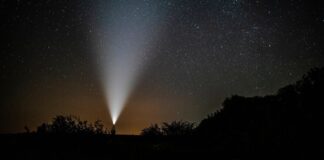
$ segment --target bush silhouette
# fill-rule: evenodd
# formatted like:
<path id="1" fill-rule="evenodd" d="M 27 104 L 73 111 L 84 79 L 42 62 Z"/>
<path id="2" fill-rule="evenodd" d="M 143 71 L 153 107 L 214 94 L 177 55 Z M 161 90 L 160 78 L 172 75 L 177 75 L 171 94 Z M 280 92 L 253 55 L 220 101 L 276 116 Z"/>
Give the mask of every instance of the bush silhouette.
<path id="1" fill-rule="evenodd" d="M 148 127 L 143 129 L 141 133 L 141 135 L 146 136 L 162 136 L 163 134 L 162 130 L 161 129 L 158 125 L 159 124 L 150 124 L 152 125 Z"/>
<path id="2" fill-rule="evenodd" d="M 192 135 L 194 130 L 194 123 L 189 122 L 185 121 L 174 121 L 170 123 L 163 122 L 161 129 L 164 134 L 164 135 L 173 136 L 183 136 Z"/>
<path id="3" fill-rule="evenodd" d="M 61 115 L 54 117 L 52 123 L 48 124 L 44 123 L 37 128 L 37 133 L 42 133 L 63 134 L 78 134 L 82 135 L 99 134 L 107 134 L 108 132 L 104 127 L 102 121 L 98 120 L 93 123 L 95 124 L 90 123 L 87 121 L 83 121 L 78 118 L 79 117 L 73 116 L 64 116 Z"/>
<path id="4" fill-rule="evenodd" d="M 189 122 L 185 121 L 174 121 L 170 123 L 163 122 L 160 128 L 158 124 L 152 124 L 150 127 L 143 129 L 141 135 L 150 136 L 159 136 L 163 135 L 170 136 L 184 136 L 193 135 L 194 131 L 194 123 Z"/>

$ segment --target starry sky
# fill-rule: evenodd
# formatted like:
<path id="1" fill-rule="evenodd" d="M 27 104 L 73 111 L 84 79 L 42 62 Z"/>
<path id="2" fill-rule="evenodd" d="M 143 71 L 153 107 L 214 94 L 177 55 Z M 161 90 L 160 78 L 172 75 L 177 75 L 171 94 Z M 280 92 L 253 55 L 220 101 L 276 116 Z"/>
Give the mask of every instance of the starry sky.
<path id="1" fill-rule="evenodd" d="M 145 48 L 146 53 L 142 58 L 149 59 L 141 70 L 141 75 L 123 110 L 117 123 L 117 132 L 124 134 L 137 134 L 145 127 L 153 123 L 168 122 L 174 120 L 185 120 L 197 122 L 221 107 L 221 103 L 226 97 L 236 94 L 244 96 L 259 96 L 276 93 L 278 89 L 301 78 L 303 74 L 313 67 L 323 67 L 324 61 L 324 2 L 320 0 L 310 1 L 302 0 L 272 1 L 252 0 L 177 0 L 163 0 L 159 1 L 139 0 L 138 3 L 158 8 L 160 12 L 154 13 L 158 19 L 150 18 L 157 27 L 146 32 L 154 33 L 154 43 Z M 114 11 L 114 1 L 94 0 L 34 0 L 0 0 L 0 27 L 1 36 L 0 59 L 0 133 L 11 133 L 24 131 L 24 125 L 32 129 L 42 123 L 50 121 L 57 114 L 71 114 L 90 121 L 101 119 L 109 129 L 111 121 L 96 59 L 98 44 L 96 40 L 116 32 L 108 26 L 116 19 L 133 17 L 137 13 L 141 18 L 135 19 L 136 23 L 130 23 L 128 29 L 136 28 L 136 25 L 146 21 L 144 14 L 151 14 L 147 12 L 141 12 L 142 8 L 129 8 L 124 17 L 107 16 L 108 11 Z M 130 40 L 139 43 L 144 40 L 133 35 Z M 103 32 L 100 22 L 104 20 L 107 32 Z M 127 6 L 131 1 L 121 0 L 120 4 Z M 147 40 L 153 37 L 145 36 Z"/>

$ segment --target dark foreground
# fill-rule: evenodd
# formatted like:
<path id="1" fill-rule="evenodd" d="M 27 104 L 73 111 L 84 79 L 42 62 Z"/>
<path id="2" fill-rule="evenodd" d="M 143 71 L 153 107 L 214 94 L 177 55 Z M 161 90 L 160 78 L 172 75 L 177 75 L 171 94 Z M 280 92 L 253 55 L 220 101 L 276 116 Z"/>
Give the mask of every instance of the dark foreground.
<path id="1" fill-rule="evenodd" d="M 162 129 L 155 125 L 143 130 L 143 136 L 125 136 L 121 135 L 113 136 L 105 134 L 103 127 L 99 122 L 91 125 L 84 121 L 71 117 L 57 116 L 52 123 L 45 123 L 38 127 L 35 133 L 0 135 L 1 159 L 126 159 L 249 159 L 316 159 L 323 159 L 324 151 L 324 68 L 315 68 L 306 74 L 300 81 L 282 88 L 275 94 L 261 97 L 249 97 L 233 96 L 224 100 L 222 109 L 202 120 L 195 129 L 190 124 L 176 123 L 168 124 Z"/>
<path id="2" fill-rule="evenodd" d="M 222 144 L 223 141 L 205 137 L 169 137 L 165 136 L 159 137 L 132 136 L 124 135 L 111 136 L 107 135 L 95 136 L 81 136 L 71 135 L 67 136 L 51 135 L 23 134 L 11 134 L 9 135 L 1 135 L 1 156 L 7 159 L 176 159 L 239 159 L 254 158 L 267 159 L 289 157 L 294 157 L 298 159 L 307 159 L 321 154 L 323 150 L 314 150 L 314 148 L 323 148 L 312 146 L 304 146 L 300 144 L 285 146 L 286 144 L 282 146 L 276 147 L 270 145 L 250 146 L 243 142 L 236 142 L 229 144 Z"/>

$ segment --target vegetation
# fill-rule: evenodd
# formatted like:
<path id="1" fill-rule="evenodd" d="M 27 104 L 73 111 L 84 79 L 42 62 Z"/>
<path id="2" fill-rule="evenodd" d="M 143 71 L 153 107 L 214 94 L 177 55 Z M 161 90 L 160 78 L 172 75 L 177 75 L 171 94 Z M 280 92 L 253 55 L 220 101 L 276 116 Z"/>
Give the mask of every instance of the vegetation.
<path id="1" fill-rule="evenodd" d="M 102 121 L 98 120 L 93 123 L 94 124 L 87 122 L 89 121 L 83 121 L 78 118 L 79 117 L 73 116 L 65 116 L 59 115 L 61 116 L 56 116 L 50 124 L 44 123 L 37 128 L 37 133 L 42 134 L 73 134 L 88 135 L 101 134 L 105 134 L 109 133 L 107 129 L 105 129 L 103 124 Z"/>
<path id="2" fill-rule="evenodd" d="M 163 122 L 160 128 L 158 124 L 152 124 L 150 127 L 143 129 L 141 135 L 148 136 L 163 136 L 161 135 L 170 136 L 186 136 L 193 135 L 194 131 L 194 123 L 189 122 L 185 121 L 174 121 L 170 123 Z"/>
<path id="3" fill-rule="evenodd" d="M 288 151 L 304 153 L 315 149 L 313 143 L 322 139 L 323 132 L 322 127 L 324 120 L 324 93 L 324 68 L 316 68 L 311 70 L 299 81 L 294 84 L 281 88 L 276 94 L 262 97 L 244 97 L 235 95 L 226 99 L 223 103 L 223 108 L 217 112 L 210 115 L 202 121 L 196 129 L 199 136 L 203 136 L 214 137 L 218 144 L 226 144 L 226 146 L 236 146 L 246 152 L 252 152 L 264 150 L 287 152 Z"/>
<path id="4" fill-rule="evenodd" d="M 4 152 L 19 159 L 25 159 L 26 154 L 31 159 L 46 159 L 46 156 L 51 155 L 52 159 L 131 159 L 168 159 L 171 154 L 186 159 L 192 158 L 194 155 L 204 159 L 215 156 L 228 159 L 245 159 L 252 155 L 262 159 L 277 155 L 296 156 L 300 159 L 309 159 L 309 155 L 324 152 L 322 145 L 324 132 L 322 128 L 324 120 L 324 68 L 316 68 L 309 71 L 300 81 L 282 88 L 275 94 L 262 97 L 245 97 L 234 95 L 224 100 L 222 109 L 209 115 L 199 123 L 197 127 L 192 123 L 184 121 L 174 121 L 170 123 L 154 124 L 142 130 L 141 136 L 125 136 L 121 135 L 111 136 L 105 136 L 107 132 L 101 121 L 97 121 L 93 124 L 73 116 L 56 116 L 51 123 L 44 123 L 37 128 L 36 134 L 31 134 L 27 126 L 25 127 L 26 133 L 22 137 L 10 135 L 0 139 L 4 147 Z M 73 136 L 75 135 L 91 135 L 89 136 Z"/>

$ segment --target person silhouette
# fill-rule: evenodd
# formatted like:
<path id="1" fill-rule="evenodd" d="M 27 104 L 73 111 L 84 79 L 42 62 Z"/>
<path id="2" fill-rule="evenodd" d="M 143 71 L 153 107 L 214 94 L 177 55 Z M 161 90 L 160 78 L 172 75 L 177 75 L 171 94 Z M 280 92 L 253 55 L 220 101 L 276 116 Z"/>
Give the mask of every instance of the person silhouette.
<path id="1" fill-rule="evenodd" d="M 116 133 L 115 125 L 113 125 L 111 129 L 111 135 L 115 135 Z"/>

